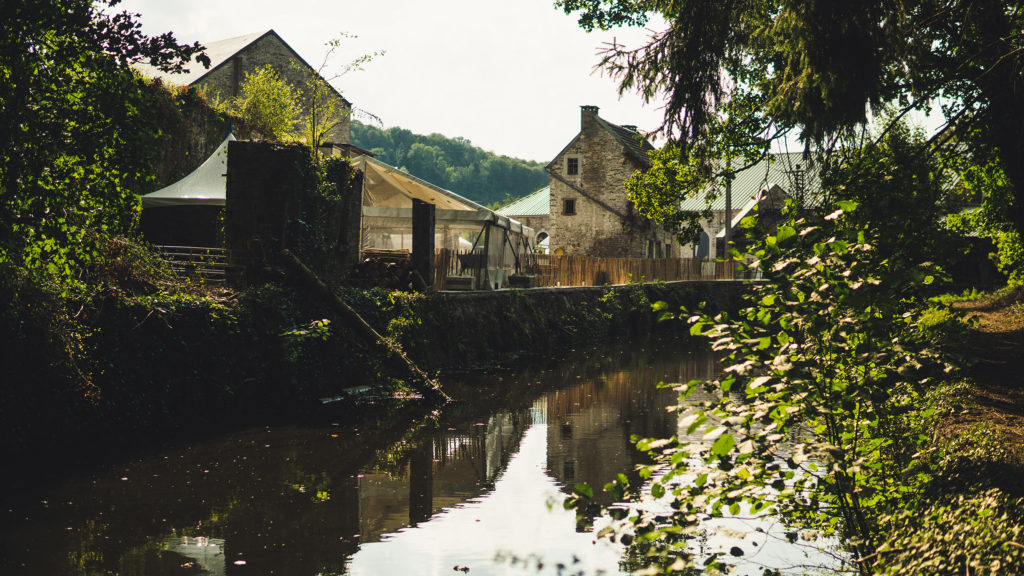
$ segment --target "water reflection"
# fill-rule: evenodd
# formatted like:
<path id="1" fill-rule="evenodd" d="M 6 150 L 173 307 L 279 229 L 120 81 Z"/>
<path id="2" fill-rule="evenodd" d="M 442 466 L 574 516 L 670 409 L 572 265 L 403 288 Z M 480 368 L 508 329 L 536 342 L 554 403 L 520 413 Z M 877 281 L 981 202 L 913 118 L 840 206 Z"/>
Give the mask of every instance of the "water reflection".
<path id="1" fill-rule="evenodd" d="M 664 409 L 677 401 L 674 391 L 655 388 L 658 381 L 681 382 L 712 375 L 717 365 L 711 356 L 674 350 L 620 349 L 589 350 L 554 367 L 528 368 L 514 374 L 461 376 L 448 387 L 462 387 L 459 397 L 478 396 L 478 401 L 460 404 L 443 415 L 438 426 L 411 436 L 383 425 L 369 431 L 337 424 L 253 430 L 108 469 L 84 480 L 72 480 L 29 503 L 14 494 L 0 529 L 0 574 L 119 574 L 137 576 L 181 574 L 284 574 L 288 575 L 446 573 L 469 567 L 473 574 L 525 573 L 522 566 L 494 563 L 496 552 L 531 561 L 528 573 L 589 573 L 619 573 L 620 548 L 576 530 L 575 517 L 557 504 L 576 482 L 601 486 L 616 473 L 632 469 L 641 459 L 629 442 L 630 435 L 651 436 L 672 435 L 678 418 Z"/>

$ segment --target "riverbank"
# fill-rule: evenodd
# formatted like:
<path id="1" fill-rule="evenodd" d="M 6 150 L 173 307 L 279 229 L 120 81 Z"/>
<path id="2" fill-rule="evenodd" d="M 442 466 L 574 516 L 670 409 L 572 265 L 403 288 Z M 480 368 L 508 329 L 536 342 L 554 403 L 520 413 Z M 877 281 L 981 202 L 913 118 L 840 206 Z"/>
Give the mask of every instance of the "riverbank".
<path id="1" fill-rule="evenodd" d="M 11 331 L 3 349 L 12 393 L 0 410 L 3 423 L 2 453 L 16 456 L 58 452 L 88 458 L 89 453 L 111 443 L 120 447 L 196 436 L 250 423 L 277 421 L 314 411 L 323 398 L 345 398 L 348 392 L 372 387 L 385 396 L 404 395 L 400 374 L 393 373 L 344 326 L 332 317 L 328 306 L 298 289 L 280 285 L 268 285 L 241 293 L 225 291 L 197 295 L 156 293 L 148 295 L 104 294 L 79 303 L 77 311 L 48 310 L 45 299 L 4 317 L 30 330 Z M 742 283 L 700 282 L 496 292 L 424 294 L 344 289 L 339 294 L 382 335 L 399 343 L 415 362 L 429 372 L 500 366 L 526 356 L 555 356 L 592 342 L 642 338 L 667 328 L 658 326 L 650 303 L 665 300 L 673 311 L 681 305 L 726 309 L 738 303 Z"/>

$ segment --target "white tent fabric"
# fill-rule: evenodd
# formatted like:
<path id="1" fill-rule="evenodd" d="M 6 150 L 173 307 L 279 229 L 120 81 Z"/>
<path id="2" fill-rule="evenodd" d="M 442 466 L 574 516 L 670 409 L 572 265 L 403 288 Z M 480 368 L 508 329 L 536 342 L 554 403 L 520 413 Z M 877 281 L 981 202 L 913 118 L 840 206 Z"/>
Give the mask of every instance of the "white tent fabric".
<path id="1" fill-rule="evenodd" d="M 364 217 L 377 218 L 411 218 L 412 199 L 418 199 L 436 206 L 436 222 L 461 222 L 467 224 L 489 222 L 512 232 L 529 235 L 533 230 L 517 221 L 497 213 L 477 203 L 434 185 L 369 156 L 358 156 L 350 162 L 364 174 L 363 186 L 364 190 L 362 213 Z"/>
<path id="2" fill-rule="evenodd" d="M 143 208 L 189 205 L 225 206 L 226 198 L 227 147 L 229 142 L 236 139 L 233 134 L 229 134 L 210 157 L 194 171 L 180 180 L 160 190 L 141 196 Z"/>

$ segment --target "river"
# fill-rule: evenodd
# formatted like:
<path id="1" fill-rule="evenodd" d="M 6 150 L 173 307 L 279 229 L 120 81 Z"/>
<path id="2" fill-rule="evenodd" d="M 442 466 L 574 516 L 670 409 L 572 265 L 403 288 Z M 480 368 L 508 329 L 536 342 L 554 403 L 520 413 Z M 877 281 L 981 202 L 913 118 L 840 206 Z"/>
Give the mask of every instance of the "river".
<path id="1" fill-rule="evenodd" d="M 714 376 L 718 364 L 709 353 L 689 352 L 676 345 L 602 347 L 577 351 L 556 363 L 534 364 L 512 371 L 450 375 L 442 380 L 449 393 L 465 400 L 443 411 L 436 422 L 386 426 L 404 416 L 387 412 L 374 413 L 380 425 L 357 427 L 333 419 L 329 410 L 307 422 L 246 430 L 87 470 L 70 470 L 62 481 L 22 494 L 8 494 L 0 534 L 0 574 L 35 576 L 118 574 L 126 576 L 219 575 L 561 574 L 618 574 L 624 571 L 622 546 L 577 529 L 575 514 L 562 509 L 561 501 L 579 481 L 599 488 L 617 473 L 629 471 L 644 460 L 629 443 L 631 435 L 647 437 L 676 435 L 678 415 L 665 409 L 678 401 L 674 392 L 656 385 Z M 730 521 L 716 525 L 701 542 L 705 551 L 725 550 L 742 540 L 759 553 L 744 561 L 738 573 L 760 574 L 765 569 L 829 563 L 829 555 L 803 543 L 789 544 L 771 521 Z"/>

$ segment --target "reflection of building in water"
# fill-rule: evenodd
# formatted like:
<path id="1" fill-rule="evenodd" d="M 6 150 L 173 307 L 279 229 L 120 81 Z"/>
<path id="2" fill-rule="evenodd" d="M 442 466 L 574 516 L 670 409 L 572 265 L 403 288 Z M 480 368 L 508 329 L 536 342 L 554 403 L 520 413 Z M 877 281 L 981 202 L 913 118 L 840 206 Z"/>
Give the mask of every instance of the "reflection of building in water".
<path id="1" fill-rule="evenodd" d="M 164 541 L 167 550 L 189 559 L 192 564 L 193 571 L 197 572 L 201 569 L 203 574 L 208 574 L 212 576 L 225 576 L 224 539 L 197 537 L 182 537 L 180 538 L 169 538 Z"/>
<path id="2" fill-rule="evenodd" d="M 611 372 L 573 387 L 549 393 L 546 398 L 548 425 L 548 470 L 569 492 L 576 483 L 585 482 L 594 487 L 596 499 L 604 504 L 610 503 L 610 497 L 599 489 L 619 473 L 633 470 L 643 459 L 632 446 L 629 437 L 667 437 L 676 433 L 678 415 L 665 409 L 678 403 L 678 394 L 670 388 L 656 389 L 657 381 L 680 382 L 713 377 L 718 372 L 718 363 L 711 354 L 674 363 L 662 363 Z"/>
<path id="3" fill-rule="evenodd" d="M 518 447 L 520 439 L 531 423 L 529 415 L 523 412 L 502 412 L 489 417 L 487 422 L 471 423 L 468 431 L 441 431 L 413 450 L 408 461 L 398 472 L 364 471 L 358 483 L 360 530 L 360 541 L 365 542 L 379 541 L 381 536 L 424 521 L 434 514 L 486 493 Z"/>

